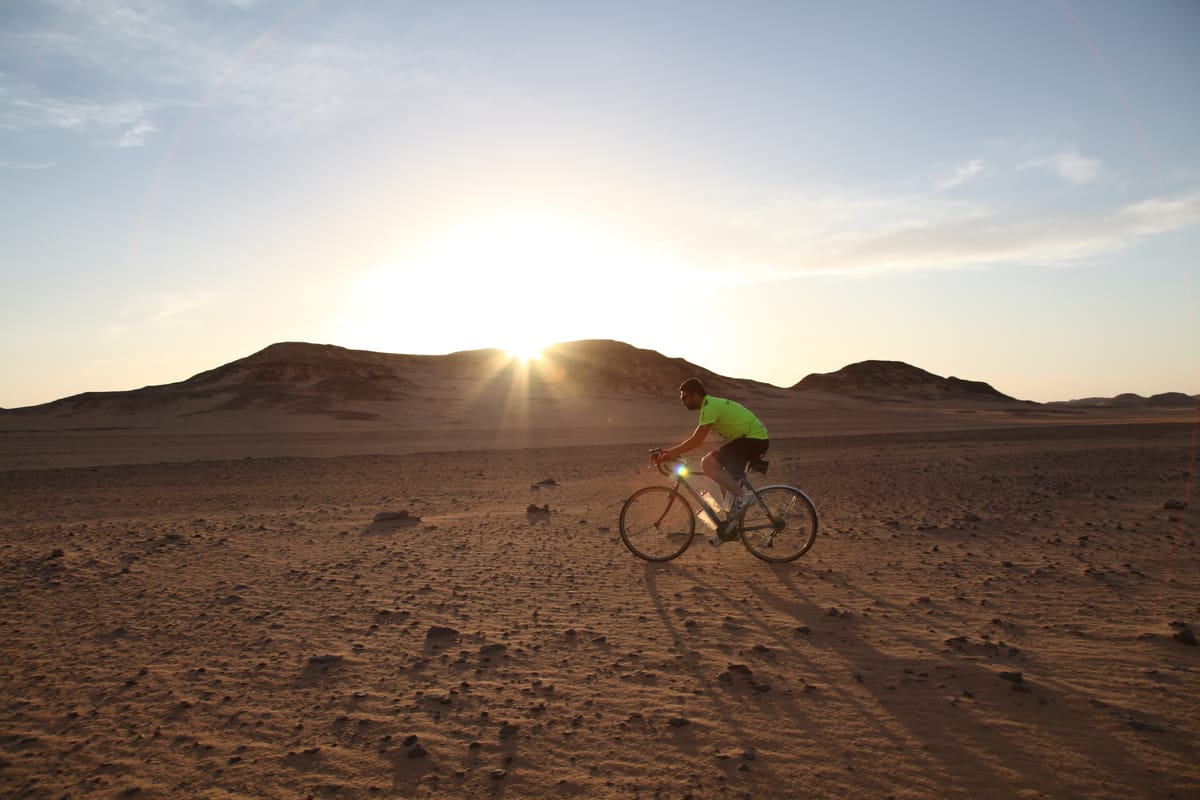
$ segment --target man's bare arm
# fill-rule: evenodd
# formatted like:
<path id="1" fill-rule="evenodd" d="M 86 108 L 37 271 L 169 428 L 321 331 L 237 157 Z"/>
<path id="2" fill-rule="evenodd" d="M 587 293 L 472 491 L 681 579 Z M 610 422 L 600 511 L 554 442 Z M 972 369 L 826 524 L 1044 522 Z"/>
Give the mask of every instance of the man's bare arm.
<path id="1" fill-rule="evenodd" d="M 664 449 L 662 456 L 662 460 L 671 460 L 700 446 L 706 439 L 709 433 L 712 429 L 712 424 L 698 426 L 690 437 L 685 441 L 671 447 Z"/>

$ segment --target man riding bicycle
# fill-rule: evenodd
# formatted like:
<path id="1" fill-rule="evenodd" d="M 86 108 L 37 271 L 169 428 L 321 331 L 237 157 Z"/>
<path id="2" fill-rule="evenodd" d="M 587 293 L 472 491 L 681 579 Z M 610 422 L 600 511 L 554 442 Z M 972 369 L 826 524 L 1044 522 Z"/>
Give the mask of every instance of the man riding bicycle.
<path id="1" fill-rule="evenodd" d="M 762 457 L 767 452 L 769 442 L 767 429 L 755 415 L 743 406 L 731 400 L 710 396 L 699 379 L 690 378 L 679 387 L 680 399 L 689 410 L 700 410 L 699 422 L 694 432 L 687 440 L 662 450 L 655 457 L 656 464 L 671 460 L 702 445 L 712 430 L 726 440 L 725 444 L 705 455 L 701 462 L 702 472 L 735 498 L 728 515 L 729 520 L 736 519 L 744 513 L 754 499 L 753 495 L 743 489 L 739 482 L 751 462 Z"/>

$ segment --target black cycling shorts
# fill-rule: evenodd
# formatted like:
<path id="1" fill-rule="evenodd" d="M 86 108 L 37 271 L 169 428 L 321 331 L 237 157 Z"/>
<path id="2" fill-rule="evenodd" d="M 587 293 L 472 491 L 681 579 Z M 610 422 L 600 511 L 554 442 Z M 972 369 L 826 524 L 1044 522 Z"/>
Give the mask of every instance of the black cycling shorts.
<path id="1" fill-rule="evenodd" d="M 716 451 L 718 463 L 731 475 L 736 479 L 740 479 L 745 475 L 748 464 L 753 460 L 763 457 L 769 448 L 769 440 L 763 439 L 753 439 L 742 437 L 728 442 Z"/>

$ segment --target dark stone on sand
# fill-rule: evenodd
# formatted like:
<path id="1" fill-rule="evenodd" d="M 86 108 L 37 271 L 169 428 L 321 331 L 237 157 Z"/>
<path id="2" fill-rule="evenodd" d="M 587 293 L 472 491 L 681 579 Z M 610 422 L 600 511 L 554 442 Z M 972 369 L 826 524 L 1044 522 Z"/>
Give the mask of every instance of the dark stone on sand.
<path id="1" fill-rule="evenodd" d="M 393 512 L 380 512 L 375 515 L 373 522 L 377 523 L 390 522 L 414 523 L 420 522 L 420 517 L 413 515 L 407 510 L 401 510 Z"/>
<path id="2" fill-rule="evenodd" d="M 316 664 L 332 664 L 337 663 L 343 660 L 343 656 L 335 654 L 326 654 L 322 655 L 314 655 L 309 658 L 309 663 Z"/>
<path id="3" fill-rule="evenodd" d="M 1164 733 L 1166 728 L 1139 720 L 1134 719 L 1130 721 L 1130 725 L 1136 729 L 1145 732 Z"/>
<path id="4" fill-rule="evenodd" d="M 541 513 L 550 514 L 550 508 L 548 504 L 540 507 L 535 504 L 529 504 L 527 507 L 526 512 L 530 514 Z"/>
<path id="5" fill-rule="evenodd" d="M 455 639 L 459 637 L 461 633 L 457 630 L 449 627 L 436 625 L 429 628 L 426 635 L 426 639 Z"/>

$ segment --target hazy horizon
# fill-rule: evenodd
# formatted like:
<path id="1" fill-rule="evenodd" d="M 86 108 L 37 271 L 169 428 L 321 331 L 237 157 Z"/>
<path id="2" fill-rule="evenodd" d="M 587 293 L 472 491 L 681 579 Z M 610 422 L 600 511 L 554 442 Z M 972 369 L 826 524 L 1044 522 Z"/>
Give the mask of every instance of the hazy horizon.
<path id="1" fill-rule="evenodd" d="M 721 374 L 784 386 L 867 359 L 903 361 L 939 375 L 985 381 L 1009 396 L 1042 402 L 1122 394 L 1200 393 L 1200 147 L 1200 112 L 1191 86 L 1200 70 L 1200 6 L 1192 2 L 862 2 L 602 4 L 444 2 L 431 6 L 208 0 L 169 4 L 41 0 L 0 9 L 0 306 L 0 408 L 26 407 L 77 394 L 177 382 L 280 341 L 307 341 L 382 352 L 434 354 L 489 347 L 520 351 L 577 339 L 613 339 L 689 361 Z"/>

